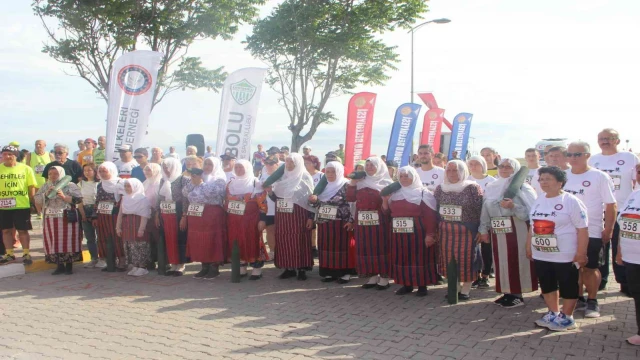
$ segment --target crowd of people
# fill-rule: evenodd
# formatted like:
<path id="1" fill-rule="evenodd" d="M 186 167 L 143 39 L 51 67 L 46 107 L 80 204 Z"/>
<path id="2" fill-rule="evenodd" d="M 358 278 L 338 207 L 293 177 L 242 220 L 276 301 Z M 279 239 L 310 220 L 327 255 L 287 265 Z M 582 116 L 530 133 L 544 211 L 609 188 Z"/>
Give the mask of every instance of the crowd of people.
<path id="1" fill-rule="evenodd" d="M 453 275 L 458 281 L 458 300 L 470 300 L 472 288 L 489 288 L 495 280 L 496 305 L 509 309 L 525 305 L 523 295 L 540 289 L 548 310 L 535 324 L 557 332 L 575 329 L 574 311 L 584 311 L 584 317 L 599 318 L 601 309 L 596 295 L 607 286 L 610 255 L 621 292 L 635 299 L 636 319 L 640 326 L 640 193 L 632 190 L 640 177 L 640 160 L 633 153 L 618 151 L 620 135 L 611 128 L 598 133 L 599 154 L 593 154 L 588 143 L 580 141 L 543 150 L 545 166 L 540 167 L 540 154 L 535 148 L 525 150 L 526 170 L 515 158 L 501 158 L 493 148 L 483 148 L 478 156 L 447 161 L 429 145 L 421 145 L 411 165 L 400 167 L 382 157 L 372 156 L 350 169 L 343 168 L 344 146 L 325 155 L 323 164 L 307 145 L 302 153 L 290 152 L 288 147 L 264 149 L 259 145 L 250 162 L 228 153 L 217 158 L 209 146 L 204 157 L 197 157 L 197 147 L 187 147 L 187 155 L 181 160 L 173 147 L 166 156 L 160 148 L 144 148 L 119 147 L 120 160 L 113 162 L 105 160 L 105 137 L 84 140 L 70 159 L 68 146 L 56 143 L 48 154 L 44 140 L 36 140 L 34 152 L 23 153 L 16 142 L 3 147 L 0 168 L 0 224 L 4 233 L 1 263 L 15 262 L 14 240 L 21 242 L 24 264 L 30 264 L 29 235 L 32 210 L 42 217 L 46 260 L 58 265 L 52 275 L 73 274 L 73 263 L 81 260 L 83 237 L 92 259 L 84 267 L 144 276 L 157 267 L 159 241 L 166 251 L 167 275 L 182 276 L 188 263 L 202 264 L 193 278 L 207 280 L 220 276 L 220 267 L 231 262 L 231 249 L 238 248 L 241 260 L 240 275 L 259 281 L 265 262 L 271 261 L 282 271 L 278 278 L 305 280 L 318 259 L 320 281 L 346 284 L 355 276 L 367 279 L 361 288 L 385 291 L 392 281 L 400 286 L 394 294 L 426 296 L 430 287 Z M 640 332 L 628 339 L 629 344 L 640 345 Z M 106 262 L 110 250 L 114 255 L 113 267 Z"/>

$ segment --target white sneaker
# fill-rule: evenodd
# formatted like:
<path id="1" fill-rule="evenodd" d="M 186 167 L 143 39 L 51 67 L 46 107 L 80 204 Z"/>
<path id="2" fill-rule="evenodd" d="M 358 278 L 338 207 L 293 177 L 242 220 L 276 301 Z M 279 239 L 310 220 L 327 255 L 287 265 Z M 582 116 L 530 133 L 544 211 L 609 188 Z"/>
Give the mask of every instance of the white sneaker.
<path id="1" fill-rule="evenodd" d="M 95 268 L 101 268 L 99 269 L 106 268 L 107 266 L 107 265 L 105 261 L 101 259 L 99 259 L 95 265 Z"/>
<path id="2" fill-rule="evenodd" d="M 130 271 L 126 274 L 130 276 L 135 276 L 135 274 L 138 270 L 140 268 L 134 267 L 132 267 Z"/>
<path id="3" fill-rule="evenodd" d="M 133 269 L 137 267 L 134 267 L 132 264 L 128 264 L 127 266 L 128 270 L 132 270 Z"/>
<path id="4" fill-rule="evenodd" d="M 91 260 L 91 261 L 85 264 L 84 267 L 85 268 L 95 268 L 97 263 L 98 263 L 98 260 Z"/>
<path id="5" fill-rule="evenodd" d="M 137 271 L 132 275 L 138 277 L 143 276 L 148 274 L 150 272 L 147 269 L 143 268 L 137 268 Z"/>
<path id="6" fill-rule="evenodd" d="M 241 276 L 246 275 L 247 275 L 247 266 L 241 266 L 240 269 L 240 274 Z"/>
<path id="7" fill-rule="evenodd" d="M 372 284 L 377 284 L 379 281 L 379 277 L 378 275 L 374 275 L 376 276 L 372 276 L 368 281 L 367 284 L 371 285 Z"/>

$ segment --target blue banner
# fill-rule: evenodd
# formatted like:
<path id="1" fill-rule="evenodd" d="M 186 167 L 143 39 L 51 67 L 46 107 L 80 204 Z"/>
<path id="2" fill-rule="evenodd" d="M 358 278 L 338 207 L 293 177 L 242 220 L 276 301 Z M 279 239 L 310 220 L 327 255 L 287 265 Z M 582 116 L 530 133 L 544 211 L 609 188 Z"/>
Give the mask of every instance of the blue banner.
<path id="1" fill-rule="evenodd" d="M 466 159 L 466 154 L 470 135 L 471 123 L 473 115 L 469 113 L 459 113 L 454 119 L 452 126 L 452 130 L 448 155 L 448 160 L 453 160 L 453 151 L 457 151 L 458 153 L 457 159 Z"/>
<path id="2" fill-rule="evenodd" d="M 411 148 L 418 117 L 421 109 L 421 105 L 413 103 L 406 103 L 397 108 L 393 127 L 391 132 L 387 154 L 387 160 L 393 160 L 401 167 L 409 164 L 411 157 Z"/>

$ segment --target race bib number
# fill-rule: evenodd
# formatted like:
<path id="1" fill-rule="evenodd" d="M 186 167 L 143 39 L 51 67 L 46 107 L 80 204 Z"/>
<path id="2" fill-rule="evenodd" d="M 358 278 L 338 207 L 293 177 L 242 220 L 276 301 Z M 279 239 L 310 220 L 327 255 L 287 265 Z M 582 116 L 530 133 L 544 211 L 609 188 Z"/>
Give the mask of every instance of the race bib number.
<path id="1" fill-rule="evenodd" d="M 8 209 L 15 208 L 16 204 L 16 199 L 14 198 L 3 198 L 1 199 L 0 200 L 0 208 L 4 209 Z"/>
<path id="2" fill-rule="evenodd" d="M 63 216 L 64 210 L 62 209 L 46 209 L 45 216 L 51 218 L 62 218 Z"/>
<path id="3" fill-rule="evenodd" d="M 532 175 L 528 175 L 525 180 L 527 184 L 531 184 L 533 177 Z"/>
<path id="4" fill-rule="evenodd" d="M 534 234 L 532 237 L 532 245 L 535 250 L 542 252 L 558 252 L 560 251 L 558 247 L 556 235 L 552 234 L 548 235 L 542 235 Z"/>
<path id="5" fill-rule="evenodd" d="M 190 204 L 188 207 L 187 212 L 187 216 L 203 217 L 202 216 L 205 207 L 203 204 Z"/>
<path id="6" fill-rule="evenodd" d="M 318 213 L 318 218 L 321 219 L 331 220 L 335 220 L 337 216 L 337 212 L 338 208 L 337 206 L 324 205 L 319 208 Z"/>
<path id="7" fill-rule="evenodd" d="M 614 190 L 620 190 L 621 180 L 621 175 L 611 175 L 612 180 L 614 185 Z"/>
<path id="8" fill-rule="evenodd" d="M 621 219 L 620 229 L 621 233 L 621 237 L 628 239 L 636 240 L 640 240 L 640 220 L 636 219 L 626 218 Z"/>
<path id="9" fill-rule="evenodd" d="M 454 205 L 441 205 L 440 208 L 439 212 L 443 220 L 448 221 L 457 222 L 461 221 L 462 213 L 462 206 Z"/>
<path id="10" fill-rule="evenodd" d="M 392 223 L 393 234 L 394 233 L 414 233 L 414 223 L 413 218 L 409 217 L 396 217 L 398 218 L 393 218 Z"/>
<path id="11" fill-rule="evenodd" d="M 373 226 L 378 225 L 380 224 L 379 219 L 379 215 L 377 211 L 359 211 L 358 214 L 358 224 L 361 226 Z"/>
<path id="12" fill-rule="evenodd" d="M 176 212 L 176 203 L 172 201 L 162 201 L 160 204 L 160 210 L 162 214 L 175 214 Z"/>
<path id="13" fill-rule="evenodd" d="M 114 202 L 103 201 L 98 204 L 96 212 L 100 214 L 112 215 L 115 206 Z"/>
<path id="14" fill-rule="evenodd" d="M 290 199 L 278 199 L 277 202 L 277 211 L 283 213 L 293 213 L 293 201 Z"/>
<path id="15" fill-rule="evenodd" d="M 244 215 L 245 211 L 246 205 L 244 202 L 240 201 L 229 201 L 227 209 L 227 212 L 231 214 L 238 215 Z"/>
<path id="16" fill-rule="evenodd" d="M 492 217 L 491 220 L 491 225 L 493 232 L 497 234 L 502 233 L 502 234 L 507 233 L 512 233 L 513 229 L 511 219 L 510 217 Z"/>
<path id="17" fill-rule="evenodd" d="M 36 165 L 34 169 L 35 173 L 38 174 L 42 174 L 44 170 L 45 166 L 46 165 Z"/>

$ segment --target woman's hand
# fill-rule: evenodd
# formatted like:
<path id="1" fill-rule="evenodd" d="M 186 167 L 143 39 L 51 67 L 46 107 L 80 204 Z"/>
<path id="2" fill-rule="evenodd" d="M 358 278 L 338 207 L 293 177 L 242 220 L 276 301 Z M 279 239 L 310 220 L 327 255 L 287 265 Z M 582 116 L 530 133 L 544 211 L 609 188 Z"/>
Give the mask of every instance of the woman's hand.
<path id="1" fill-rule="evenodd" d="M 91 222 L 93 227 L 96 228 L 98 227 L 98 221 L 97 219 L 93 219 Z"/>
<path id="2" fill-rule="evenodd" d="M 311 230 L 313 227 L 313 220 L 311 219 L 307 219 L 306 226 L 307 230 Z"/>
<path id="3" fill-rule="evenodd" d="M 618 250 L 615 261 L 617 262 L 615 263 L 622 266 L 623 265 L 624 265 L 622 258 L 622 253 Z"/>
<path id="4" fill-rule="evenodd" d="M 258 229 L 261 233 L 262 232 L 266 229 L 266 222 L 264 221 L 259 221 L 258 225 Z"/>
<path id="5" fill-rule="evenodd" d="M 349 222 L 344 225 L 344 229 L 346 229 L 348 231 L 353 231 L 353 223 Z"/>
<path id="6" fill-rule="evenodd" d="M 117 236 L 121 237 L 122 236 L 122 232 L 121 228 L 118 228 L 117 226 L 116 231 Z"/>
<path id="7" fill-rule="evenodd" d="M 66 201 L 66 197 L 61 189 L 57 191 L 57 197 L 63 200 L 64 201 Z"/>
<path id="8" fill-rule="evenodd" d="M 186 231 L 187 227 L 187 221 L 186 216 L 183 216 L 180 221 L 179 226 L 180 230 L 182 231 Z"/>
<path id="9" fill-rule="evenodd" d="M 156 214 L 155 219 L 155 226 L 158 228 L 162 227 L 161 226 L 160 219 L 160 215 L 158 214 Z"/>
<path id="10" fill-rule="evenodd" d="M 139 229 L 137 233 L 137 237 L 140 238 L 142 238 L 144 236 L 145 230 L 143 229 Z"/>
<path id="11" fill-rule="evenodd" d="M 425 238 L 425 245 L 428 247 L 430 247 L 436 244 L 436 242 L 435 238 L 431 235 L 427 235 Z"/>
<path id="12" fill-rule="evenodd" d="M 587 264 L 588 260 L 587 255 L 585 254 L 576 254 L 573 260 L 574 263 L 577 263 L 581 266 L 579 267 L 583 267 Z"/>
<path id="13" fill-rule="evenodd" d="M 531 260 L 532 262 L 533 260 L 532 255 L 532 251 L 530 246 L 527 246 L 526 249 L 526 255 L 527 259 Z"/>
<path id="14" fill-rule="evenodd" d="M 514 204 L 512 200 L 513 199 L 502 199 L 504 200 L 500 201 L 500 205 L 501 207 L 506 209 L 510 209 L 514 208 Z"/>
<path id="15" fill-rule="evenodd" d="M 313 204 L 314 204 L 318 201 L 318 197 L 315 195 L 310 195 L 308 199 L 309 202 Z"/>
<path id="16" fill-rule="evenodd" d="M 484 243 L 489 243 L 489 238 L 488 234 L 479 234 L 478 239 L 479 242 Z"/>

